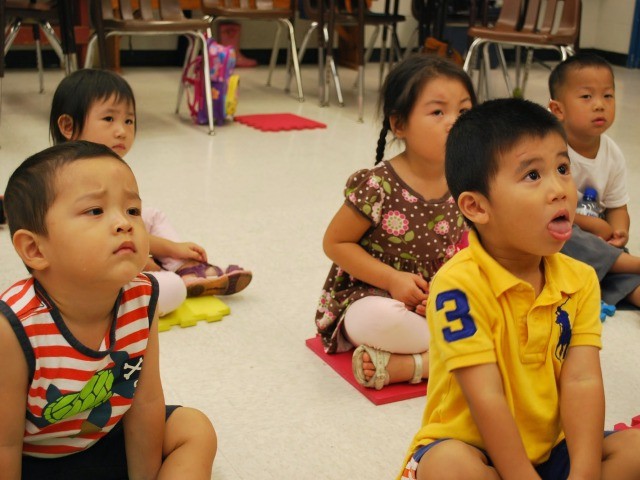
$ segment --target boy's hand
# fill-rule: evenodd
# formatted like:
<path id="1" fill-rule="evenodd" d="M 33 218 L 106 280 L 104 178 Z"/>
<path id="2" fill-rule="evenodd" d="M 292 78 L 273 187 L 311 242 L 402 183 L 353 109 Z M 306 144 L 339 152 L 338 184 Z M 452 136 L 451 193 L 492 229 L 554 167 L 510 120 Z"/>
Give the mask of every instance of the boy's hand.
<path id="1" fill-rule="evenodd" d="M 394 299 L 404 303 L 407 308 L 412 311 L 416 310 L 419 305 L 426 301 L 428 294 L 428 282 L 422 276 L 406 272 L 396 271 L 394 275 L 390 280 L 390 285 L 389 292 Z"/>
<path id="2" fill-rule="evenodd" d="M 171 257 L 179 259 L 194 260 L 205 263 L 207 262 L 207 256 L 206 252 L 204 248 L 192 242 L 173 242 L 171 249 Z"/>
<path id="3" fill-rule="evenodd" d="M 622 248 L 626 245 L 629 239 L 628 231 L 622 230 L 615 230 L 612 235 L 608 242 L 610 244 L 616 247 Z"/>

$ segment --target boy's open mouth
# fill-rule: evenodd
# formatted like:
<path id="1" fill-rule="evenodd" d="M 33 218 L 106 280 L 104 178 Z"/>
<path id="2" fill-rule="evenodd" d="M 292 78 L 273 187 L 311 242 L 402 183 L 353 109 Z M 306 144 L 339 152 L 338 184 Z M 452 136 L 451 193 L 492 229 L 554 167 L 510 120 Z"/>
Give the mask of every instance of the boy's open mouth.
<path id="1" fill-rule="evenodd" d="M 551 235 L 556 239 L 562 241 L 566 241 L 571 237 L 572 224 L 569 217 L 568 212 L 562 211 L 557 214 L 549 223 L 547 228 Z"/>

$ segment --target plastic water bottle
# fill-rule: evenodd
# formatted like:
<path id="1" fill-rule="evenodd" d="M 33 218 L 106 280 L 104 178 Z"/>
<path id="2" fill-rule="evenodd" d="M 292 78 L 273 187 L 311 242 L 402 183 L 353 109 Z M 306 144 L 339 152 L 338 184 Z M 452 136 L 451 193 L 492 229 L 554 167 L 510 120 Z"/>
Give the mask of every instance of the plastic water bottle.
<path id="1" fill-rule="evenodd" d="M 605 209 L 603 205 L 598 201 L 597 195 L 597 191 L 591 187 L 587 187 L 584 191 L 582 200 L 579 201 L 577 206 L 576 213 L 578 214 L 600 218 L 602 217 Z"/>

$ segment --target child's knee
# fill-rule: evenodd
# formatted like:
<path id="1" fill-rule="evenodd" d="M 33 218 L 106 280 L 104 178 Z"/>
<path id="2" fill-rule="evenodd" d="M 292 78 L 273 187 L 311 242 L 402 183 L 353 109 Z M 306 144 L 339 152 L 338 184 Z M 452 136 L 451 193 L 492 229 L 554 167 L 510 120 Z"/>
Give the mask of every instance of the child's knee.
<path id="1" fill-rule="evenodd" d="M 628 462 L 632 462 L 637 472 L 640 473 L 640 457 L 637 455 L 640 450 L 640 429 L 636 428 L 630 428 L 630 429 L 619 431 L 606 437 L 604 441 L 604 448 L 603 448 L 605 460 L 609 457 L 626 458 Z"/>
<path id="2" fill-rule="evenodd" d="M 182 407 L 175 410 L 167 421 L 165 432 L 168 442 L 173 445 L 173 449 L 180 445 L 188 443 L 194 444 L 210 452 L 215 456 L 217 448 L 217 435 L 210 419 L 202 411 L 189 407 Z"/>
<path id="3" fill-rule="evenodd" d="M 187 297 L 186 285 L 180 276 L 172 272 L 164 271 L 150 273 L 157 279 L 159 286 L 159 292 L 157 308 L 160 316 L 165 315 L 175 310 L 184 302 Z"/>
<path id="4" fill-rule="evenodd" d="M 488 479 L 498 478 L 493 468 L 488 466 L 486 457 L 477 449 L 463 442 L 456 440 L 447 440 L 435 446 L 422 457 L 417 471 L 419 480 L 428 480 L 432 479 L 447 480 Z"/>

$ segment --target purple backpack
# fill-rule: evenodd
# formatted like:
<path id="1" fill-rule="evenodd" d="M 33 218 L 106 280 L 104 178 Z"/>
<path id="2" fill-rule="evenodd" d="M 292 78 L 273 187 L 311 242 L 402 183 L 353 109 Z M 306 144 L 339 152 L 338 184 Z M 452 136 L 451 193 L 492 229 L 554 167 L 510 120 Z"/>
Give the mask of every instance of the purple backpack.
<path id="1" fill-rule="evenodd" d="M 236 54 L 233 47 L 221 45 L 212 38 L 207 38 L 212 95 L 214 121 L 215 125 L 223 125 L 228 113 L 226 108 L 229 79 L 233 73 L 236 61 Z M 203 75 L 203 60 L 201 54 L 195 59 L 190 62 L 184 70 L 182 79 L 187 93 L 187 103 L 194 123 L 203 125 L 208 123 L 205 89 L 205 83 Z"/>

